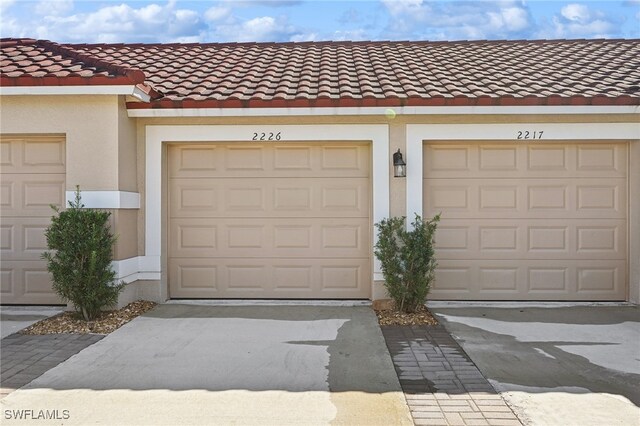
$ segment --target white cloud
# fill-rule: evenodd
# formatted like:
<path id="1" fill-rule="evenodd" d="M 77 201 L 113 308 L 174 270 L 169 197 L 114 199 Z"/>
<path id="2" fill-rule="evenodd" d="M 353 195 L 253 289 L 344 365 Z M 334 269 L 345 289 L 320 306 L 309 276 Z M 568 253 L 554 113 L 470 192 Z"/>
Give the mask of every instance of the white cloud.
<path id="1" fill-rule="evenodd" d="M 0 0 L 1 23 L 0 34 L 4 37 L 32 37 L 45 38 L 61 42 L 134 42 L 273 41 L 350 40 L 377 39 L 447 40 L 472 39 L 556 38 L 580 38 L 616 36 L 637 37 L 640 30 L 627 30 L 621 34 L 621 28 L 638 28 L 640 0 L 625 0 L 624 7 L 628 11 L 613 18 L 598 10 L 596 6 L 586 0 L 569 0 L 557 3 L 555 14 L 535 22 L 525 0 L 379 0 L 377 8 L 355 1 L 351 7 L 336 8 L 334 19 L 309 21 L 298 20 L 299 12 L 308 10 L 309 2 L 294 11 L 295 6 L 306 2 L 282 0 L 220 0 L 213 2 L 184 2 L 180 0 L 151 0 L 143 3 L 135 0 L 107 0 L 75 3 L 71 0 Z M 318 0 L 313 7 L 330 9 L 334 3 Z M 617 6 L 623 8 L 622 0 Z M 86 5 L 92 5 L 89 12 Z"/>
<path id="2" fill-rule="evenodd" d="M 276 32 L 280 29 L 276 21 L 273 17 L 265 16 L 267 17 L 260 17 L 252 19 L 242 24 L 240 39 L 242 41 L 261 41 L 269 39 L 270 35 Z"/>
<path id="3" fill-rule="evenodd" d="M 290 39 L 291 42 L 310 42 L 318 40 L 319 35 L 314 32 L 310 32 L 312 33 L 302 33 L 293 35 Z"/>
<path id="4" fill-rule="evenodd" d="M 413 15 L 415 16 L 416 14 L 423 15 L 426 10 L 427 12 L 429 8 L 427 5 L 423 5 L 423 0 L 382 0 L 383 5 L 384 5 L 392 16 Z"/>
<path id="5" fill-rule="evenodd" d="M 28 33 L 27 29 L 22 25 L 14 18 L 7 18 L 3 16 L 2 19 L 2 25 L 0 25 L 0 38 L 11 37 L 15 37 L 19 38 L 24 37 L 34 37 L 34 35 Z"/>
<path id="6" fill-rule="evenodd" d="M 363 29 L 357 29 L 353 30 L 341 30 L 335 31 L 330 40 L 343 41 L 358 41 L 365 40 L 369 39 L 367 32 Z"/>
<path id="7" fill-rule="evenodd" d="M 502 8 L 500 15 L 502 19 L 501 25 L 509 31 L 520 31 L 526 29 L 531 25 L 529 19 L 530 18 L 527 10 L 521 7 L 508 7 L 503 9 Z"/>
<path id="8" fill-rule="evenodd" d="M 69 12 L 73 10 L 74 4 L 73 0 L 58 0 L 54 1 L 48 0 L 42 0 L 35 5 L 35 12 L 39 15 L 47 16 L 51 15 L 55 16 L 59 16 Z"/>
<path id="9" fill-rule="evenodd" d="M 383 5 L 389 13 L 390 17 L 389 24 L 386 31 L 391 38 L 419 38 L 436 40 L 441 39 L 470 39 L 522 37 L 529 33 L 533 25 L 530 11 L 523 0 L 467 1 L 448 2 L 415 0 L 382 0 Z"/>
<path id="10" fill-rule="evenodd" d="M 0 12 L 3 12 L 8 9 L 16 3 L 16 0 L 0 0 Z"/>
<path id="11" fill-rule="evenodd" d="M 288 7 L 298 5 L 304 2 L 300 0 L 224 0 L 229 3 L 232 3 L 236 6 L 242 6 L 246 7 L 257 6 L 263 6 L 276 8 L 281 7 Z"/>
<path id="12" fill-rule="evenodd" d="M 177 37 L 171 40 L 172 43 L 198 43 L 203 41 L 200 35 L 196 35 L 198 36 L 193 36 Z"/>
<path id="13" fill-rule="evenodd" d="M 580 4 L 569 4 L 561 9 L 561 15 L 566 19 L 573 22 L 577 22 L 581 24 L 589 23 L 590 17 L 590 11 L 588 7 L 584 5 Z"/>
<path id="14" fill-rule="evenodd" d="M 213 22 L 221 20 L 230 16 L 231 12 L 232 11 L 230 7 L 214 6 L 205 11 L 204 15 L 206 20 L 210 22 Z"/>
<path id="15" fill-rule="evenodd" d="M 573 3 L 565 6 L 560 9 L 560 13 L 553 16 L 550 24 L 543 26 L 541 30 L 537 33 L 537 37 L 550 39 L 563 38 L 608 38 L 617 34 L 620 26 L 614 19 L 609 17 L 602 12 L 591 8 L 585 5 Z"/>
<path id="16" fill-rule="evenodd" d="M 205 27 L 197 12 L 187 9 L 176 9 L 176 1 L 171 1 L 161 6 L 155 3 L 136 8 L 123 4 L 103 7 L 93 12 L 66 16 L 60 16 L 53 14 L 44 17 L 41 24 L 36 27 L 37 37 L 53 39 L 57 41 L 108 42 L 145 41 L 173 42 L 177 40 L 200 40 L 200 33 Z"/>
<path id="17" fill-rule="evenodd" d="M 279 17 L 263 16 L 244 21 L 232 16 L 210 28 L 208 38 L 212 40 L 222 41 L 243 42 L 284 41 L 289 41 L 293 38 L 304 33 L 288 23 L 288 18 L 284 16 Z"/>
<path id="18" fill-rule="evenodd" d="M 6 11 L 12 6 L 16 3 L 16 0 L 0 0 L 0 13 L 4 13 Z"/>

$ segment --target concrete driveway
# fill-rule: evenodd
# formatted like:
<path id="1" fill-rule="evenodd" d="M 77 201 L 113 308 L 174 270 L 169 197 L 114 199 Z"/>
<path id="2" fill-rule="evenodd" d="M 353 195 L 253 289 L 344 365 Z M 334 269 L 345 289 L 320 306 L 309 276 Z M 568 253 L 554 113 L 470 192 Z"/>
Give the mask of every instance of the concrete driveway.
<path id="1" fill-rule="evenodd" d="M 2 400 L 3 424 L 30 424 L 15 417 L 22 415 L 38 424 L 86 425 L 91 424 L 147 425 L 213 424 L 308 425 L 342 424 L 383 425 L 410 425 L 411 418 L 390 357 L 373 312 L 367 307 L 290 306 L 204 306 L 171 304 L 160 306 L 89 347 Z M 34 419 L 41 414 L 59 419 L 48 422 Z"/>
<path id="2" fill-rule="evenodd" d="M 57 306 L 0 306 L 0 338 L 4 338 L 18 331 L 31 325 L 36 322 L 57 314 L 63 311 L 65 307 Z"/>
<path id="3" fill-rule="evenodd" d="M 640 310 L 639 306 L 594 306 L 528 307 L 498 308 L 493 305 L 458 305 L 434 304 L 430 308 L 454 337 L 524 423 L 534 425 L 640 425 Z"/>

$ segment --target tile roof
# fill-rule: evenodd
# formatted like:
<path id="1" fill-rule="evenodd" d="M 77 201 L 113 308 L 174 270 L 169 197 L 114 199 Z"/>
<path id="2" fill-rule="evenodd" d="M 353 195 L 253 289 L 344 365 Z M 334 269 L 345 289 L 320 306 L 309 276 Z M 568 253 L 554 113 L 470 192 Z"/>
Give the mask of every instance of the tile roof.
<path id="1" fill-rule="evenodd" d="M 0 41 L 1 81 L 2 86 L 14 85 L 138 84 L 152 94 L 151 102 L 128 103 L 129 108 L 262 107 L 339 106 L 499 105 L 640 105 L 640 40 L 473 41 L 449 42 L 344 42 L 188 44 L 59 44 L 44 40 L 4 39 Z"/>
<path id="2" fill-rule="evenodd" d="M 64 85 L 93 84 L 135 84 L 144 82 L 146 75 L 140 70 L 128 66 L 118 65 L 79 51 L 70 47 L 44 40 L 18 39 L 11 40 L 3 39 L 0 43 L 0 55 L 2 79 L 2 86 L 15 85 Z"/>

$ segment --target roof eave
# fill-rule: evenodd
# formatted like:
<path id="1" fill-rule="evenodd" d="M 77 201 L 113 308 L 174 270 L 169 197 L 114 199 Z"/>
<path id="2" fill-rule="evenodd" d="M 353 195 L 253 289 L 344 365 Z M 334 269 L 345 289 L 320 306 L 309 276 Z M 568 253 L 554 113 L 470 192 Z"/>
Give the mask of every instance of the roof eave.
<path id="1" fill-rule="evenodd" d="M 127 95 L 132 96 L 146 103 L 151 101 L 151 97 L 135 84 L 121 84 L 99 85 L 61 85 L 45 86 L 41 85 L 35 86 L 26 86 L 22 85 L 18 86 L 0 86 L 0 96 L 33 95 Z"/>
<path id="2" fill-rule="evenodd" d="M 175 117 L 228 117 L 293 116 L 383 116 L 390 120 L 400 115 L 530 115 L 564 115 L 625 114 L 640 115 L 640 105 L 528 105 L 465 106 L 399 106 L 395 107 L 385 106 L 363 107 L 294 107 L 250 108 L 185 108 L 181 107 L 171 108 L 129 108 L 132 104 L 128 103 L 128 117 L 162 117 L 166 118 Z"/>
<path id="3" fill-rule="evenodd" d="M 350 98 L 282 99 L 266 100 L 256 99 L 194 100 L 190 99 L 180 100 L 162 99 L 149 102 L 131 102 L 127 104 L 130 116 L 194 116 L 211 115 L 231 116 L 254 115 L 270 115 L 274 110 L 291 115 L 314 115 L 318 113 L 333 115 L 341 115 L 345 112 L 368 115 L 391 109 L 397 114 L 415 114 L 454 113 L 454 111 L 467 111 L 480 114 L 497 113 L 545 113 L 594 113 L 591 111 L 607 111 L 607 113 L 638 113 L 640 106 L 640 97 L 624 95 L 617 97 L 596 96 L 592 97 L 579 96 L 567 97 L 556 96 L 544 97 L 529 96 L 525 97 L 462 97 L 402 98 Z"/>

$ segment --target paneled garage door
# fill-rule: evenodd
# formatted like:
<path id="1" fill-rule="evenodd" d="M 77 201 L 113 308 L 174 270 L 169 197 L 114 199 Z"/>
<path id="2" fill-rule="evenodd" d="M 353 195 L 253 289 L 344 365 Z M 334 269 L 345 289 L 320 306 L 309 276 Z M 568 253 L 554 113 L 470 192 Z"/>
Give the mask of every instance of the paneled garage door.
<path id="1" fill-rule="evenodd" d="M 344 143 L 287 143 L 268 144 L 250 143 L 182 144 L 168 145 L 169 231 L 168 235 L 169 277 L 170 296 L 174 298 L 369 298 L 371 285 L 370 258 L 370 157 L 368 144 Z"/>
<path id="2" fill-rule="evenodd" d="M 57 304 L 62 303 L 52 291 L 49 273 L 46 268 L 46 264 L 40 257 L 46 246 L 44 231 L 48 226 L 53 212 L 49 205 L 63 205 L 65 197 L 65 148 L 64 139 L 60 137 L 9 137 L 3 136 L 0 141 L 1 149 L 1 220 L 0 227 L 1 255 L 1 303 L 6 304 Z"/>
<path id="3" fill-rule="evenodd" d="M 627 144 L 618 143 L 469 143 L 429 143 L 424 146 L 423 210 L 428 217 L 442 211 L 442 220 L 437 235 L 437 254 L 439 265 L 431 297 L 435 299 L 499 300 L 625 300 L 627 276 Z"/>

